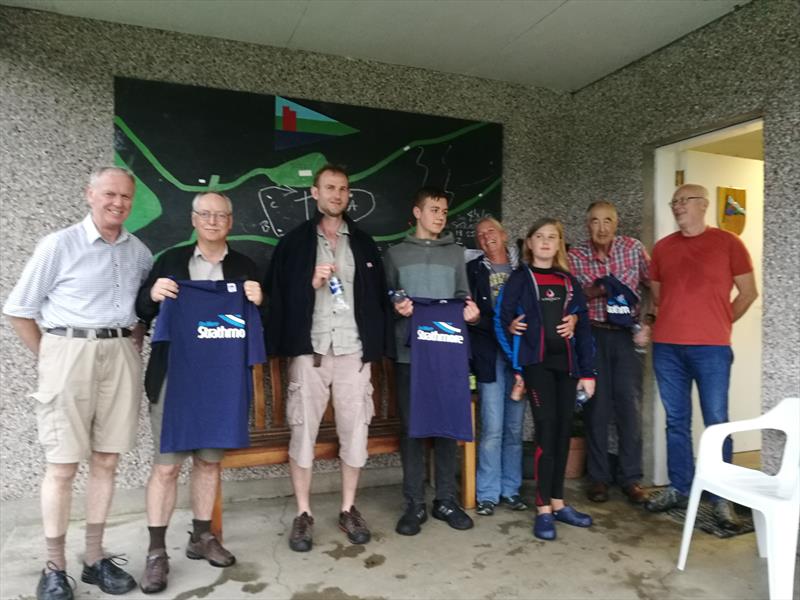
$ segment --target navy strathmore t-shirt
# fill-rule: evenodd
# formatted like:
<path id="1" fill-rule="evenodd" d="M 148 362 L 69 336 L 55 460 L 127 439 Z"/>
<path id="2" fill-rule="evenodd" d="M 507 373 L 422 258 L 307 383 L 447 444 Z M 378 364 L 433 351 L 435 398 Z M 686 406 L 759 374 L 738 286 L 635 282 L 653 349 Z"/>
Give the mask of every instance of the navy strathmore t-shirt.
<path id="1" fill-rule="evenodd" d="M 409 430 L 408 435 L 415 438 L 444 437 L 467 441 L 473 441 L 469 381 L 469 339 L 463 317 L 464 301 L 459 299 L 437 300 L 421 298 L 412 298 L 414 305 L 409 331 L 409 343 L 411 351 L 411 382 Z"/>
<path id="2" fill-rule="evenodd" d="M 178 452 L 204 448 L 240 448 L 249 446 L 248 426 L 249 405 L 252 394 L 251 366 L 266 361 L 261 320 L 256 306 L 245 298 L 242 281 L 201 281 L 179 280 L 180 291 L 176 299 L 166 299 L 162 305 L 153 336 L 153 342 L 169 342 L 168 372 L 160 448 L 162 452 Z"/>

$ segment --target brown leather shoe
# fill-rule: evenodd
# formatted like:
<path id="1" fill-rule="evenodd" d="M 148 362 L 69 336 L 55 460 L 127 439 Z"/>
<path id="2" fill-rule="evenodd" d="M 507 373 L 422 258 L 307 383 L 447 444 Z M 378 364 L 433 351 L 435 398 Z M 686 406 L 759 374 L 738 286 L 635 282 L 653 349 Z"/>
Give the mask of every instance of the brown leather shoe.
<path id="1" fill-rule="evenodd" d="M 600 503 L 608 501 L 609 498 L 608 493 L 608 484 L 601 482 L 592 482 L 589 486 L 586 493 L 588 499 L 593 502 Z"/>
<path id="2" fill-rule="evenodd" d="M 139 583 L 141 591 L 146 594 L 157 593 L 164 590 L 167 586 L 167 576 L 169 572 L 169 558 L 165 551 L 161 550 L 147 556 L 146 561 L 145 569 Z"/>
<path id="3" fill-rule="evenodd" d="M 313 543 L 313 527 L 314 521 L 313 517 L 306 512 L 304 512 L 293 520 L 292 526 L 289 538 L 289 545 L 292 550 L 296 552 L 306 552 L 311 550 Z"/>
<path id="4" fill-rule="evenodd" d="M 623 487 L 623 492 L 631 503 L 636 504 L 646 504 L 649 500 L 649 493 L 644 490 L 638 483 L 633 483 Z"/>
<path id="5" fill-rule="evenodd" d="M 211 532 L 204 532 L 197 541 L 193 540 L 191 534 L 187 545 L 186 552 L 187 557 L 194 560 L 205 559 L 213 566 L 220 567 L 226 567 L 234 564 L 236 560 L 234 555 L 224 548 L 216 537 Z"/>
<path id="6" fill-rule="evenodd" d="M 339 516 L 339 528 L 346 533 L 348 540 L 353 544 L 365 544 L 369 542 L 371 538 L 371 533 L 366 522 L 354 505 L 347 511 L 341 512 Z"/>

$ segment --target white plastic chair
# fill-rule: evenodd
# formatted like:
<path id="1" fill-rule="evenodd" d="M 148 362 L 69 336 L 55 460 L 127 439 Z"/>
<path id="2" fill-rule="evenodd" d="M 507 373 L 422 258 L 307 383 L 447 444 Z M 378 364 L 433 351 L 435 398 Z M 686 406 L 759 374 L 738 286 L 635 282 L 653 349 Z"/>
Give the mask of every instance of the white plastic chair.
<path id="1" fill-rule="evenodd" d="M 770 600 L 791 600 L 793 591 L 800 511 L 800 398 L 786 398 L 771 410 L 757 418 L 709 426 L 701 436 L 695 475 L 688 503 L 678 563 L 678 570 L 684 570 L 701 494 L 705 490 L 752 509 L 759 556 L 767 558 Z M 774 476 L 723 462 L 721 450 L 724 439 L 731 433 L 759 429 L 772 429 L 785 431 L 786 439 L 780 471 Z"/>

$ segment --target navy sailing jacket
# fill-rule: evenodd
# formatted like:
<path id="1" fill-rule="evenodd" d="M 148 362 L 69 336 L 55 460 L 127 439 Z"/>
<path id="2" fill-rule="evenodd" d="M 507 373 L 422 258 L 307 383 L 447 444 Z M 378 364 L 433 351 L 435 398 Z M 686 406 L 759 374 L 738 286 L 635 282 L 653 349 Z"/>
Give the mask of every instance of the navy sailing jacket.
<path id="1" fill-rule="evenodd" d="M 262 287 L 266 296 L 267 354 L 291 357 L 313 353 L 311 331 L 315 297 L 315 291 L 311 284 L 316 258 L 318 240 L 317 227 L 323 215 L 317 210 L 314 217 L 296 227 L 281 239 L 274 251 Z M 387 291 L 383 265 L 378 248 L 370 236 L 358 228 L 349 216 L 345 215 L 350 234 L 349 241 L 355 264 L 354 295 L 354 313 L 362 348 L 362 362 L 371 362 L 394 356 L 394 343 L 392 310 Z"/>
<path id="2" fill-rule="evenodd" d="M 542 362 L 544 355 L 544 332 L 539 304 L 539 292 L 530 266 L 526 265 L 512 273 L 497 299 L 494 323 L 497 340 L 511 362 L 515 370 L 521 371 L 522 367 Z M 568 273 L 557 272 L 564 280 L 567 292 L 563 315 L 575 314 L 578 318 L 573 338 L 568 341 L 568 357 L 571 376 L 577 378 L 595 378 L 595 372 L 593 367 L 594 347 L 585 297 L 577 279 Z M 521 336 L 510 335 L 508 327 L 515 316 L 525 313 L 528 327 Z"/>
<path id="3" fill-rule="evenodd" d="M 492 300 L 492 292 L 489 279 L 490 269 L 487 265 L 487 258 L 482 255 L 467 263 L 466 267 L 470 293 L 480 312 L 480 317 L 477 323 L 468 325 L 470 336 L 471 356 L 470 365 L 478 383 L 491 383 L 496 381 L 496 366 L 497 354 L 499 350 L 495 332 L 494 320 L 495 312 Z M 509 260 L 512 270 L 516 270 L 519 263 L 517 249 L 509 250 Z"/>

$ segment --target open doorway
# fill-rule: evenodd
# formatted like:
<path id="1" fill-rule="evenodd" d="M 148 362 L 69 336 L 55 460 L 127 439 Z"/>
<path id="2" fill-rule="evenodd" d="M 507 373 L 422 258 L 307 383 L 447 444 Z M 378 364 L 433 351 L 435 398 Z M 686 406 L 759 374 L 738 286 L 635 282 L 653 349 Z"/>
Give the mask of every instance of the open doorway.
<path id="1" fill-rule="evenodd" d="M 669 205 L 673 190 L 682 183 L 696 183 L 708 188 L 710 204 L 705 220 L 709 226 L 720 227 L 724 223 L 738 234 L 750 253 L 759 292 L 763 290 L 762 280 L 764 159 L 763 150 L 763 121 L 758 119 L 657 148 L 655 152 L 654 191 L 654 240 L 658 240 L 677 230 Z M 734 324 L 732 342 L 734 356 L 729 395 L 729 416 L 732 421 L 761 415 L 762 299 L 761 295 L 743 317 Z M 666 460 L 665 419 L 657 388 L 654 383 L 653 426 L 653 479 L 656 486 L 668 483 Z M 743 432 L 734 435 L 734 462 L 758 468 L 761 445 L 760 432 Z M 693 395 L 693 436 L 695 453 L 704 427 L 695 388 Z M 718 196 L 723 199 L 720 209 Z"/>

